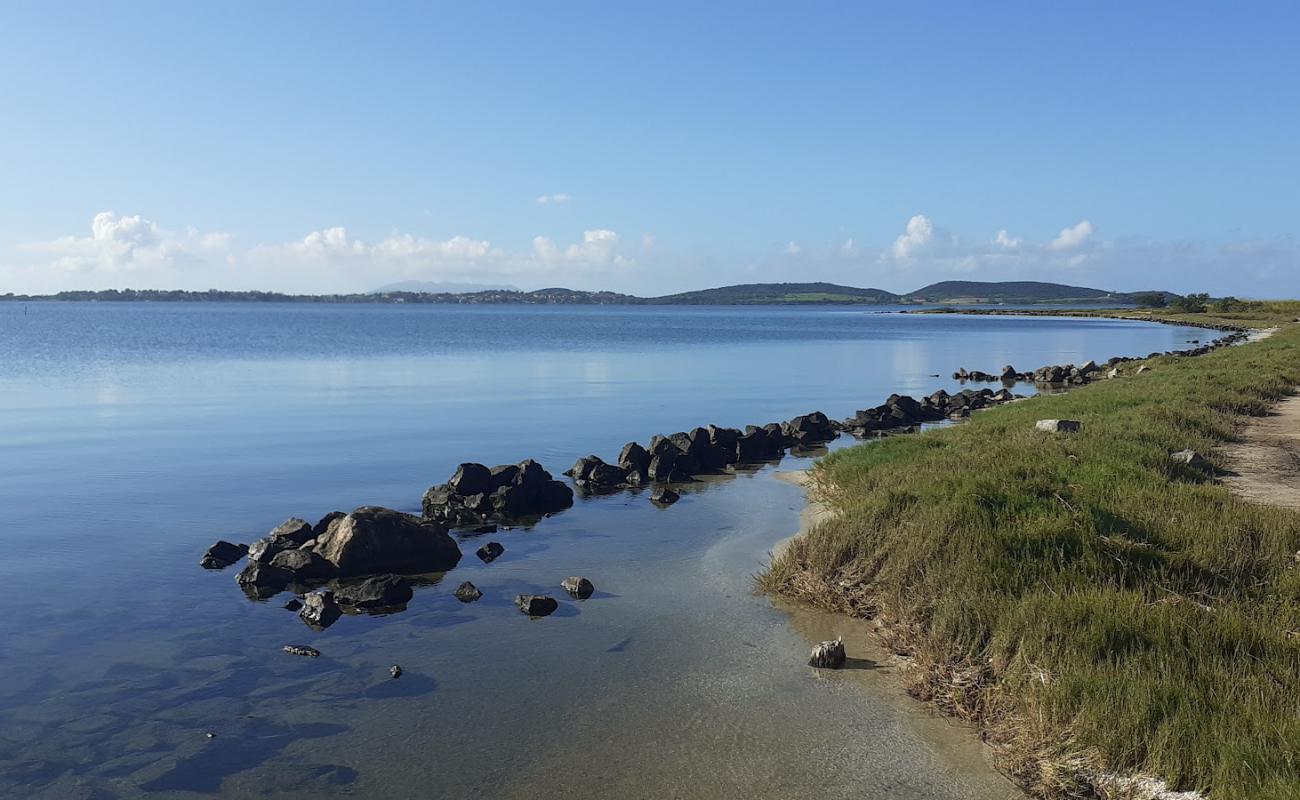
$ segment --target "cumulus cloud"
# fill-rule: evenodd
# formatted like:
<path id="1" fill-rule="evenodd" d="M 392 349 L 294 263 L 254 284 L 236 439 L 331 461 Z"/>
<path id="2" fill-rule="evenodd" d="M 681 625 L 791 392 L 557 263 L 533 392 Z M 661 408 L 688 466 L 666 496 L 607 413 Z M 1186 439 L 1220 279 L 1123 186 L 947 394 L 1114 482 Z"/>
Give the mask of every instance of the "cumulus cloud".
<path id="1" fill-rule="evenodd" d="M 1005 249 L 1017 249 L 1022 243 L 1022 238 L 1010 236 L 1007 230 L 1003 229 L 998 231 L 994 242 Z"/>
<path id="2" fill-rule="evenodd" d="M 610 264 L 619 265 L 630 263 L 629 259 L 617 253 L 620 238 L 616 232 L 604 229 L 597 229 L 584 231 L 582 242 L 573 244 L 566 248 L 561 248 L 548 236 L 536 236 L 533 241 L 533 251 L 536 257 L 545 263 L 552 264 L 564 263 L 589 266 Z"/>
<path id="3" fill-rule="evenodd" d="M 907 224 L 905 232 L 894 241 L 891 250 L 893 258 L 901 261 L 913 258 L 918 251 L 930 244 L 934 237 L 934 227 L 932 222 L 926 215 L 918 214 L 910 218 Z"/>
<path id="4" fill-rule="evenodd" d="M 572 199 L 571 195 L 564 193 L 557 193 L 538 196 L 534 201 L 539 205 L 556 205 L 568 203 Z"/>
<path id="5" fill-rule="evenodd" d="M 1091 222 L 1085 219 L 1073 226 L 1062 229 L 1059 235 L 1047 245 L 1048 249 L 1057 251 L 1074 249 L 1080 246 L 1094 234 L 1094 227 Z"/>
<path id="6" fill-rule="evenodd" d="M 191 263 L 199 263 L 228 249 L 231 239 L 230 235 L 222 232 L 201 232 L 193 228 L 180 232 L 167 230 L 140 215 L 119 215 L 110 210 L 95 214 L 91 222 L 89 236 L 70 236 L 22 245 L 21 250 L 48 259 L 47 267 L 70 272 L 94 272 L 129 273 L 168 269 Z"/>

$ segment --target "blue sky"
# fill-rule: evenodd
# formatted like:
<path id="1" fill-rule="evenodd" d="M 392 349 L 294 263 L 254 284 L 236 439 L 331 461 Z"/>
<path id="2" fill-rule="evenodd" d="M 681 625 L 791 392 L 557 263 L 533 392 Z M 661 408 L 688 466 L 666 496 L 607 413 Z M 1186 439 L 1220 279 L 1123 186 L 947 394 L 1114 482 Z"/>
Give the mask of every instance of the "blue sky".
<path id="1" fill-rule="evenodd" d="M 0 5 L 0 292 L 132 286 L 353 291 L 405 279 L 663 292 L 755 280 L 825 280 L 904 291 L 934 280 L 1037 279 L 1124 289 L 1159 287 L 1253 296 L 1300 296 L 1300 46 L 1300 6 L 1284 3 L 901 3 L 647 3 L 355 4 L 335 3 L 63 3 L 46 1 Z"/>

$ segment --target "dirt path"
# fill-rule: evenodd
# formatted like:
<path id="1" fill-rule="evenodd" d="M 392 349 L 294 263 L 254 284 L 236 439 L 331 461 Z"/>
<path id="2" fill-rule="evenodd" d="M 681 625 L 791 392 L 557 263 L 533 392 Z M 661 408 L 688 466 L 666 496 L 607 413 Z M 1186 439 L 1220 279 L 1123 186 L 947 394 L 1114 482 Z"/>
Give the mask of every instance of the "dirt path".
<path id="1" fill-rule="evenodd" d="M 1300 510 L 1300 394 L 1279 403 L 1267 417 L 1251 419 L 1244 430 L 1242 442 L 1229 445 L 1224 449 L 1230 473 L 1223 482 L 1240 496 L 1251 502 L 1275 505 Z"/>

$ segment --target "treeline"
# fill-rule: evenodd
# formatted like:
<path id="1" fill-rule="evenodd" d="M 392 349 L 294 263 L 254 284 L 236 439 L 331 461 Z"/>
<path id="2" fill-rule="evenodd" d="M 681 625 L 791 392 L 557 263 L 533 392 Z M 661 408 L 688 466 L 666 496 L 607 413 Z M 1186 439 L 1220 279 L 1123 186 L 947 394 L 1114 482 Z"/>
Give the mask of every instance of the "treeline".
<path id="1" fill-rule="evenodd" d="M 1212 299 L 1208 293 L 1193 293 L 1183 296 L 1169 297 L 1162 292 L 1141 293 L 1134 298 L 1140 308 L 1167 309 L 1183 313 L 1205 313 L 1212 310 L 1217 313 L 1241 312 L 1256 308 L 1259 304 L 1253 301 L 1244 301 L 1232 296 Z"/>

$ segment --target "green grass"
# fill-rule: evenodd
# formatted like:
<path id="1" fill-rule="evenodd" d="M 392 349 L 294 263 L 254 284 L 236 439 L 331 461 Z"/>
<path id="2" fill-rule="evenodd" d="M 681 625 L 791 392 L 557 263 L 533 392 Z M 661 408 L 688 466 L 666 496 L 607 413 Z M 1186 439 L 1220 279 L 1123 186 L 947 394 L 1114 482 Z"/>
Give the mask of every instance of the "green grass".
<path id="1" fill-rule="evenodd" d="M 1244 503 L 1203 473 L 1169 460 L 1169 453 L 1189 447 L 1207 455 L 1234 437 L 1242 415 L 1258 415 L 1300 383 L 1300 326 L 1290 324 L 1270 339 L 1198 357 L 1153 359 L 1148 372 L 1105 382 L 984 412 L 964 424 L 837 451 L 814 470 L 816 494 L 840 513 L 795 541 L 759 578 L 762 588 L 836 611 L 877 619 L 889 645 L 914 658 L 908 689 L 946 711 L 975 721 L 997 748 L 1002 768 L 1039 796 L 1088 796 L 1088 775 L 1096 770 L 1158 776 L 1179 789 L 1211 790 L 1215 799 L 1300 797 L 1300 642 L 1289 634 L 1300 629 L 1300 514 Z M 1082 419 L 1082 433 L 1056 436 L 1033 430 L 1039 418 Z M 1235 324 L 1290 322 L 1300 305 L 1264 310 Z"/>

